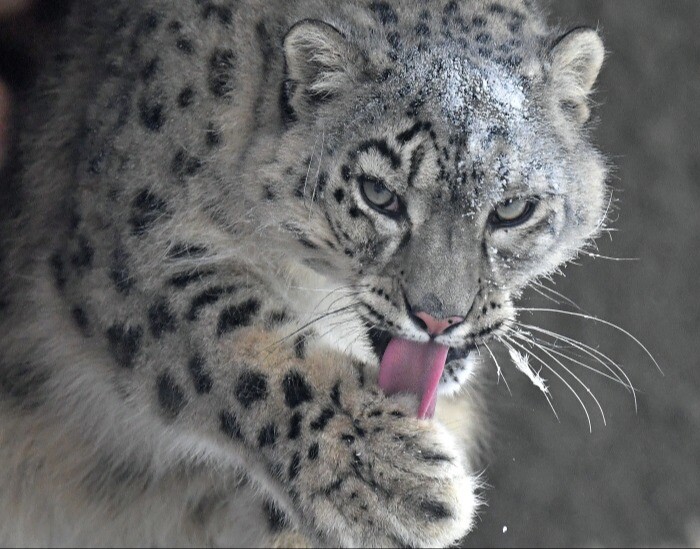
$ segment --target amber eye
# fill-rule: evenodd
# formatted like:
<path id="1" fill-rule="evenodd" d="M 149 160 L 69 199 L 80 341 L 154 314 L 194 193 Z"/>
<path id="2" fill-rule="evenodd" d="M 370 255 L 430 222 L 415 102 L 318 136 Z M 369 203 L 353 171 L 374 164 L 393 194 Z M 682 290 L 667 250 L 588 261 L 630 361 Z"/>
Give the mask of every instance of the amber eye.
<path id="1" fill-rule="evenodd" d="M 377 210 L 388 212 L 396 212 L 399 208 L 398 195 L 387 188 L 385 184 L 380 179 L 370 176 L 362 175 L 359 179 L 360 186 L 363 196 L 368 203 Z"/>
<path id="2" fill-rule="evenodd" d="M 515 227 L 524 223 L 530 219 L 536 208 L 538 201 L 535 197 L 528 199 L 510 199 L 497 206 L 491 216 L 490 220 L 491 224 L 499 228 Z"/>

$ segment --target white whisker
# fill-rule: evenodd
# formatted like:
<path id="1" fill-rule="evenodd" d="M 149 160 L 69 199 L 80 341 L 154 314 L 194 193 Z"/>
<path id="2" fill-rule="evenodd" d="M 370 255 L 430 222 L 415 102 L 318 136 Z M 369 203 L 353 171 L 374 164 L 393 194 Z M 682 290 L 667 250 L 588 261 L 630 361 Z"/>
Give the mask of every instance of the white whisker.
<path id="1" fill-rule="evenodd" d="M 624 370 L 608 356 L 596 349 L 583 343 L 558 333 L 535 326 L 517 322 L 518 325 L 526 329 L 538 332 L 553 338 L 560 339 L 566 343 L 573 346 L 578 350 L 586 354 L 598 362 L 603 366 L 615 377 L 615 370 L 619 371 L 629 387 L 634 399 L 635 410 L 639 409 L 636 396 L 636 392 L 628 376 Z"/>
<path id="2" fill-rule="evenodd" d="M 507 389 L 512 398 L 512 393 L 505 377 L 502 372 L 502 370 L 494 354 L 491 350 L 487 343 L 484 342 L 484 345 L 491 356 L 496 366 L 497 370 L 497 380 L 503 379 Z"/>
<path id="3" fill-rule="evenodd" d="M 548 343 L 535 337 L 530 334 L 526 334 L 522 332 L 515 332 L 522 336 L 525 335 L 529 338 L 528 341 L 547 348 L 549 352 L 551 352 L 558 356 L 567 360 L 609 380 L 619 384 L 626 388 L 628 390 L 634 390 L 623 379 L 616 375 L 611 375 L 596 368 L 560 351 L 555 347 Z"/>
<path id="4" fill-rule="evenodd" d="M 660 373 L 663 375 L 663 372 L 656 360 L 647 348 L 634 336 L 629 332 L 613 323 L 587 314 L 544 308 L 517 308 L 516 311 L 529 312 L 541 312 L 559 314 L 581 318 L 597 322 L 612 328 L 622 333 L 639 345 L 653 362 Z"/>
<path id="5" fill-rule="evenodd" d="M 569 298 L 561 293 L 551 288 L 550 288 L 539 282 L 536 281 L 532 283 L 542 290 L 550 293 L 562 299 L 572 306 L 576 309 L 582 312 L 585 312 L 579 305 Z"/>
<path id="6" fill-rule="evenodd" d="M 542 346 L 535 342 L 521 336 L 519 339 L 526 341 L 540 350 L 553 360 L 560 366 L 577 382 L 582 386 L 595 402 L 598 407 L 602 417 L 604 425 L 607 425 L 607 423 L 603 408 L 595 395 L 587 385 L 563 363 L 559 360 L 543 346 Z"/>

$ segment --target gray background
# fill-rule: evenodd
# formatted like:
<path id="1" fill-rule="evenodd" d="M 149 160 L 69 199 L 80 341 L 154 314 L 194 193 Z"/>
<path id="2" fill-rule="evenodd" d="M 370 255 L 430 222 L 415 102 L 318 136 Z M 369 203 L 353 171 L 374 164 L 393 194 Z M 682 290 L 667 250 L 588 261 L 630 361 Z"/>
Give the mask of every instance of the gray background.
<path id="1" fill-rule="evenodd" d="M 700 340 L 700 293 L 697 286 L 700 263 L 700 2 L 647 0 L 552 1 L 553 21 L 598 26 L 610 53 L 598 86 L 596 115 L 601 119 L 595 132 L 597 145 L 609 155 L 616 167 L 611 182 L 617 191 L 616 233 L 600 241 L 601 255 L 639 258 L 634 263 L 585 258 L 549 285 L 574 300 L 587 312 L 627 328 L 649 348 L 665 372 L 663 377 L 635 343 L 612 329 L 543 312 L 528 319 L 598 347 L 622 364 L 640 393 L 637 414 L 630 394 L 609 380 L 588 376 L 584 379 L 603 404 L 607 419 L 607 428 L 595 413 L 595 404 L 587 398 L 593 421 L 593 434 L 576 399 L 562 385 L 551 382 L 559 424 L 543 398 L 525 379 L 502 361 L 513 396 L 501 384 L 488 387 L 488 399 L 495 430 L 492 447 L 483 464 L 489 488 L 484 493 L 488 506 L 482 508 L 475 533 L 467 540 L 466 546 L 611 546 L 700 545 Z"/>

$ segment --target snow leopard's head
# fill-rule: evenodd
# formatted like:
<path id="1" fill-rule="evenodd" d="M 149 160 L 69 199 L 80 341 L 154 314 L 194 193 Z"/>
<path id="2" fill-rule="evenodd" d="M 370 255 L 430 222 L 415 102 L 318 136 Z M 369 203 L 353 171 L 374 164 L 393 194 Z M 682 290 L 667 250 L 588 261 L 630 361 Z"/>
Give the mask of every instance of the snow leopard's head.
<path id="1" fill-rule="evenodd" d="M 307 265 L 339 283 L 357 288 L 355 309 L 368 322 L 378 356 L 405 364 L 410 354 L 422 354 L 426 344 L 451 349 L 447 360 L 465 358 L 469 350 L 501 330 L 514 315 L 513 301 L 529 282 L 556 269 L 596 234 L 605 219 L 605 161 L 587 140 L 588 97 L 602 64 L 604 52 L 600 38 L 593 29 L 579 28 L 555 39 L 534 33 L 512 46 L 494 30 L 487 53 L 478 39 L 468 43 L 434 31 L 417 35 L 410 29 L 393 44 L 381 46 L 382 36 L 346 33 L 325 22 L 307 19 L 294 25 L 284 38 L 285 73 L 280 102 L 285 122 L 281 143 L 285 158 L 296 156 L 301 169 L 289 173 L 289 191 L 295 200 L 284 212 L 283 230 L 291 236 L 291 251 Z"/>

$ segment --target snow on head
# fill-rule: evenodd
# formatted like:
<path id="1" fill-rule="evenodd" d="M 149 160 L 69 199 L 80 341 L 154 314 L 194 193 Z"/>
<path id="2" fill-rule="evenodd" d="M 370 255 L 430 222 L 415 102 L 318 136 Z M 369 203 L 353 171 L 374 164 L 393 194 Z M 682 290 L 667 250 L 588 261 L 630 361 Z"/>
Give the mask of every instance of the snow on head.
<path id="1" fill-rule="evenodd" d="M 468 113 L 480 110 L 502 122 L 514 122 L 525 117 L 526 97 L 520 81 L 502 67 L 495 65 L 477 67 L 465 59 L 453 58 L 438 66 L 434 74 L 437 91 L 443 97 L 443 109 L 446 115 L 459 125 L 468 122 Z"/>

